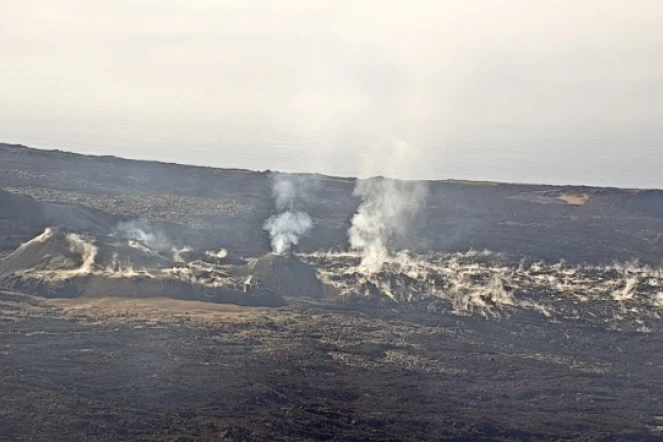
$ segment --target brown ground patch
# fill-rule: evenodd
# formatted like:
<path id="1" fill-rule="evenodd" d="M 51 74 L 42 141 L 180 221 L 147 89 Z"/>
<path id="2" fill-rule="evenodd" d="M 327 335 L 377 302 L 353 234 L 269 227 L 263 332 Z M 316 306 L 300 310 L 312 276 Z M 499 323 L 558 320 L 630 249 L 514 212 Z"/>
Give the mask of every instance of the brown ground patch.
<path id="1" fill-rule="evenodd" d="M 584 205 L 589 199 L 589 196 L 586 194 L 573 194 L 565 193 L 558 196 L 558 199 L 563 201 L 569 205 L 580 206 Z"/>
<path id="2" fill-rule="evenodd" d="M 150 298 L 138 299 L 109 297 L 97 298 L 60 299 L 49 300 L 49 303 L 61 309 L 64 315 L 74 317 L 91 318 L 108 323 L 113 322 L 143 322 L 147 324 L 191 322 L 200 325 L 212 326 L 220 323 L 247 319 L 265 314 L 267 310 L 263 308 L 247 307 L 228 304 L 215 304 L 206 302 L 177 300 L 168 298 Z"/>

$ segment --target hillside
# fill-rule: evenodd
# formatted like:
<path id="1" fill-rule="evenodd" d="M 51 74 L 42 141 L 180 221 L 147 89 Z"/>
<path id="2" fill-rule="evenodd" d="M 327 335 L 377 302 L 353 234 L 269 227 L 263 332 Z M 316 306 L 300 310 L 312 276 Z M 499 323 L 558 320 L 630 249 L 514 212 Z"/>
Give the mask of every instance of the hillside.
<path id="1" fill-rule="evenodd" d="M 662 191 L 446 181 L 422 183 L 374 179 L 362 181 L 316 175 L 283 176 L 270 173 L 197 167 L 37 150 L 20 146 L 0 145 L 0 343 L 3 373 L 0 380 L 0 442 L 19 440 L 50 441 L 266 441 L 321 440 L 376 441 L 467 440 L 617 441 L 660 440 L 663 433 L 661 404 L 663 276 L 660 251 L 663 238 L 663 195 Z M 288 249 L 269 254 L 274 238 L 262 226 L 279 226 L 278 235 L 305 234 Z M 383 247 L 346 253 L 359 225 Z M 387 253 L 404 247 L 420 253 Z"/>
<path id="2" fill-rule="evenodd" d="M 210 248 L 224 248 L 244 256 L 257 256 L 269 250 L 269 238 L 261 226 L 273 211 L 269 172 L 199 167 L 39 150 L 17 145 L 0 144 L 0 187 L 6 190 L 0 194 L 0 253 L 5 253 L 49 224 L 64 224 L 69 228 L 105 229 L 116 220 L 129 217 L 143 217 L 157 223 L 179 243 Z M 660 263 L 663 240 L 663 192 L 659 190 L 639 190 L 586 187 L 438 181 L 429 183 L 429 196 L 423 211 L 402 245 L 420 251 L 464 251 L 468 249 L 490 249 L 516 259 L 523 257 L 553 261 L 564 259 L 570 262 L 606 262 L 636 259 L 650 263 Z M 299 251 L 347 249 L 347 229 L 360 201 L 353 195 L 354 179 L 315 175 L 316 185 L 315 197 L 304 202 L 302 208 L 312 216 L 314 227 L 310 235 L 301 240 Z"/>

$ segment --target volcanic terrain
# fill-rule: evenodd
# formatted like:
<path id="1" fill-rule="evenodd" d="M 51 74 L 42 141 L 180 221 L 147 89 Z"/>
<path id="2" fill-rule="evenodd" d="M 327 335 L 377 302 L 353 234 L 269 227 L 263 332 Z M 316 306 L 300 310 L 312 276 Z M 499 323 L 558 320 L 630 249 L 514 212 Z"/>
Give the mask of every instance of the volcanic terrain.
<path id="1" fill-rule="evenodd" d="M 586 440 L 599 441 L 663 439 L 663 270 L 660 251 L 663 241 L 663 191 L 445 181 L 404 183 L 378 178 L 369 180 L 195 167 L 37 150 L 17 145 L 0 145 L 0 441 L 136 441 L 261 441 Z"/>

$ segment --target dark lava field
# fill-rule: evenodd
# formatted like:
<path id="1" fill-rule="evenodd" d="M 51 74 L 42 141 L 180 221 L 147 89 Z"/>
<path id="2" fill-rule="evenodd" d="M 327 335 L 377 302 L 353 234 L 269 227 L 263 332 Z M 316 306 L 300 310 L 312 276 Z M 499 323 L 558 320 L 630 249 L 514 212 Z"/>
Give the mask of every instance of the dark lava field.
<path id="1" fill-rule="evenodd" d="M 427 192 L 415 215 L 403 218 L 384 249 L 351 251 L 348 231 L 365 205 L 353 179 L 321 176 L 291 177 L 306 189 L 296 209 L 310 216 L 310 226 L 289 253 L 270 254 L 275 243 L 264 223 L 277 212 L 271 172 L 217 169 L 89 156 L 0 144 L 0 441 L 579 441 L 663 441 L 663 195 L 662 191 L 445 181 L 426 183 Z"/>

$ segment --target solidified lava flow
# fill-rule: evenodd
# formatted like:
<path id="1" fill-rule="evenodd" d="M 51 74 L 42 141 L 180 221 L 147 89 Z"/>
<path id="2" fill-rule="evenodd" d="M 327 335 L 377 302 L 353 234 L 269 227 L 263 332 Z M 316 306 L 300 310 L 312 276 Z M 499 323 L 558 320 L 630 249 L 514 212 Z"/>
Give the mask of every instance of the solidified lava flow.
<path id="1" fill-rule="evenodd" d="M 360 257 L 350 254 L 310 254 L 302 258 L 318 268 L 322 281 L 335 288 L 337 295 L 349 301 L 376 301 L 393 303 L 425 305 L 427 310 L 463 315 L 475 314 L 495 318 L 502 318 L 525 311 L 531 311 L 541 315 L 542 319 L 584 321 L 617 330 L 634 330 L 644 332 L 660 329 L 663 310 L 663 269 L 634 263 L 628 263 L 599 266 L 537 263 L 512 265 L 496 254 L 485 251 L 451 254 L 433 254 L 426 256 L 399 255 L 387 261 L 379 272 L 367 273 L 361 271 Z"/>
<path id="2" fill-rule="evenodd" d="M 399 304 L 423 307 L 429 312 L 484 316 L 488 318 L 506 318 L 520 312 L 534 312 L 546 320 L 565 320 L 586 322 L 616 330 L 651 331 L 659 328 L 663 311 L 663 269 L 635 263 L 627 263 L 604 266 L 553 264 L 541 262 L 515 265 L 488 251 L 447 254 L 414 255 L 403 253 L 388 258 L 377 272 L 368 272 L 361 265 L 361 256 L 352 253 L 270 254 L 251 260 L 245 265 L 225 263 L 216 254 L 174 249 L 168 253 L 155 251 L 139 241 L 86 236 L 49 228 L 20 247 L 0 262 L 0 284 L 4 287 L 46 297 L 67 297 L 117 295 L 142 297 L 161 296 L 256 305 L 282 305 L 282 297 L 332 298 L 350 302 Z"/>
<path id="3" fill-rule="evenodd" d="M 322 176 L 293 177 L 245 171 L 195 168 L 0 147 L 0 268 L 0 441 L 29 440 L 261 441 L 330 440 L 366 441 L 479 440 L 617 441 L 659 440 L 663 432 L 663 357 L 660 334 L 663 329 L 663 269 L 659 266 L 663 226 L 663 192 L 487 183 L 432 182 L 412 187 L 379 178 L 357 188 L 357 180 Z"/>
<path id="4" fill-rule="evenodd" d="M 216 265 L 204 260 L 219 261 L 219 253 L 203 254 L 187 262 L 182 256 L 191 250 L 173 249 L 167 253 L 154 250 L 140 241 L 98 236 L 94 237 L 48 228 L 41 234 L 21 246 L 0 262 L 0 287 L 49 298 L 63 298 L 116 296 L 142 298 L 153 297 L 166 297 L 243 305 L 278 306 L 284 304 L 281 295 L 274 291 L 246 291 L 243 277 L 231 274 L 229 266 Z"/>

